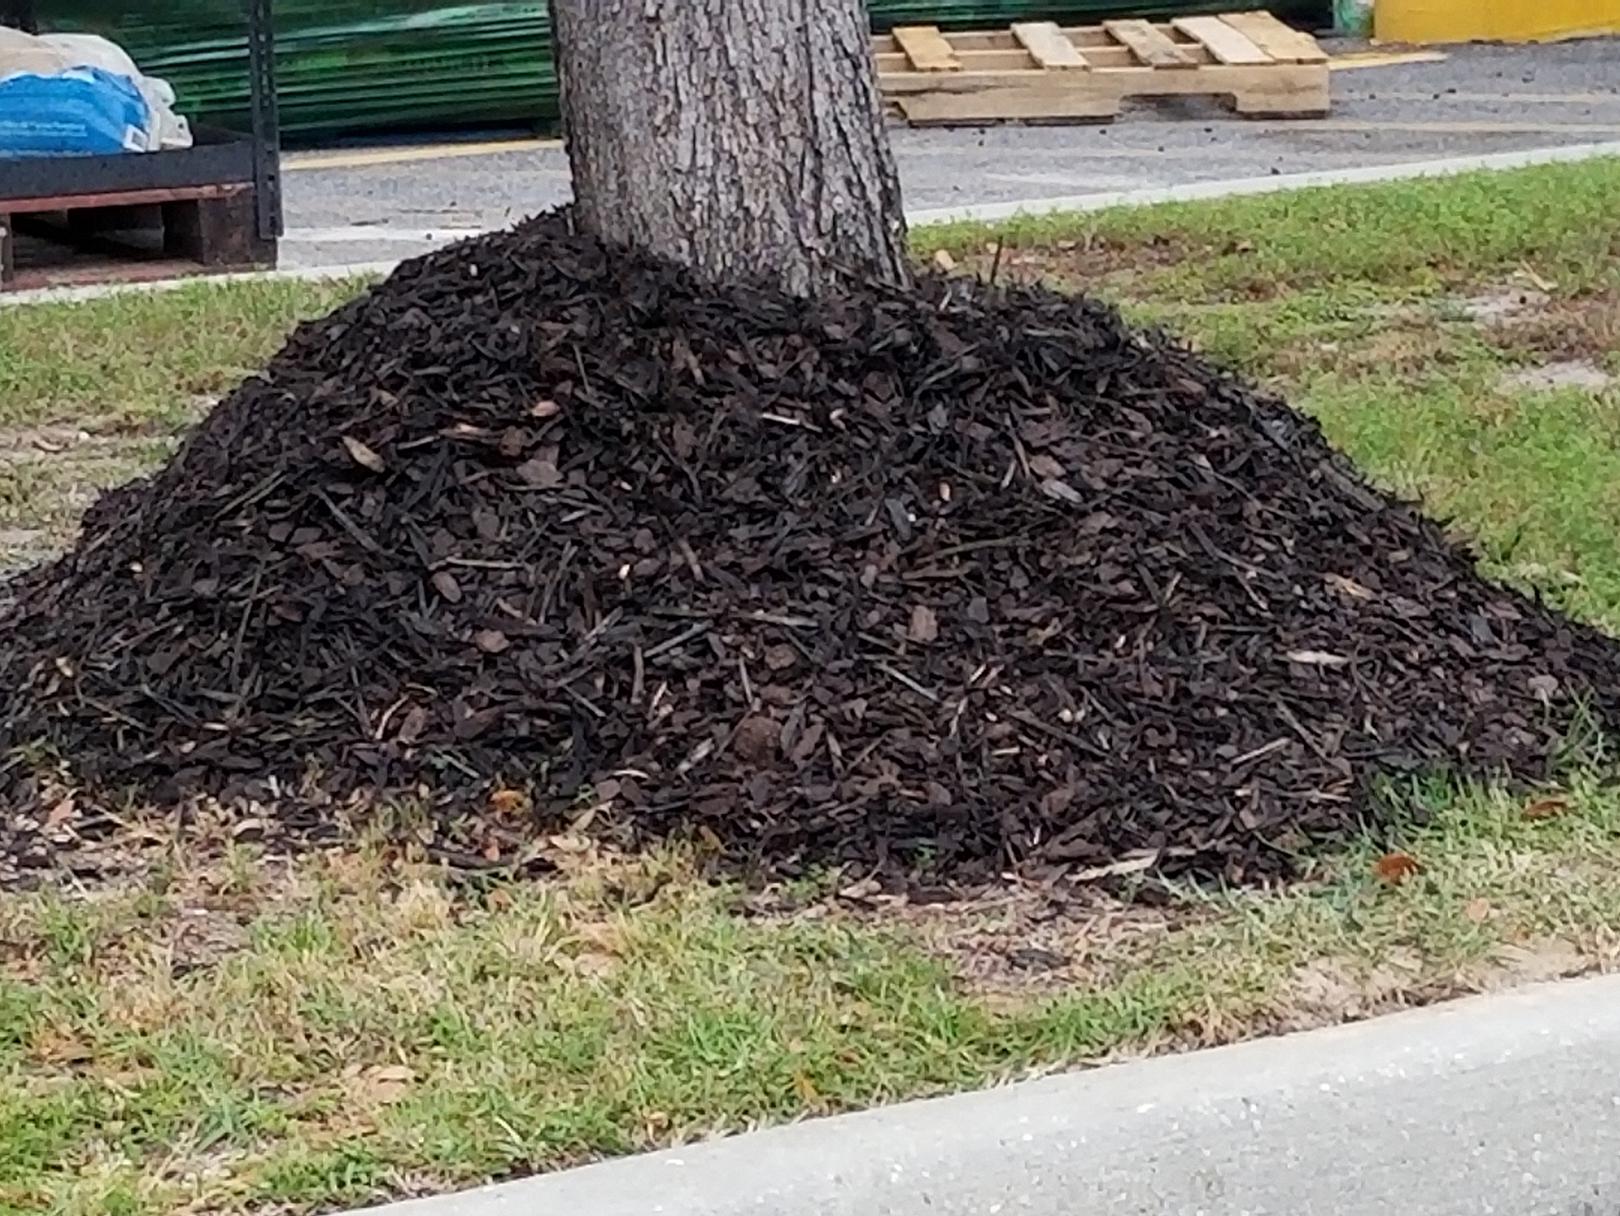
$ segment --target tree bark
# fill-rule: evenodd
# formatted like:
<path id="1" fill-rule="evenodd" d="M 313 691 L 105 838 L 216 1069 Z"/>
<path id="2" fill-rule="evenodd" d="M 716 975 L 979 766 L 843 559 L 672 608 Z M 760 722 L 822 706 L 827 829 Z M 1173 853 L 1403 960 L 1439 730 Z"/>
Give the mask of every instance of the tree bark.
<path id="1" fill-rule="evenodd" d="M 808 295 L 846 273 L 902 284 L 908 277 L 899 184 L 886 136 L 863 0 L 550 0 L 565 129 L 579 224 L 607 242 L 636 247 L 688 264 L 710 280 L 766 279 L 797 295 Z"/>

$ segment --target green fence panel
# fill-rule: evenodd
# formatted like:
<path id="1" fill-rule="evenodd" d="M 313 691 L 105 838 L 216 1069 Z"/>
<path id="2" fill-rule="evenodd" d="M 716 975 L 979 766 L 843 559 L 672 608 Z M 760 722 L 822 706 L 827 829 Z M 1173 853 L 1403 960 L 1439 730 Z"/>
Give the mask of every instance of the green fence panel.
<path id="1" fill-rule="evenodd" d="M 435 3 L 430 0 L 276 0 L 278 88 L 284 132 L 298 138 L 411 128 L 527 125 L 550 129 L 557 117 L 557 94 L 546 5 L 537 2 Z M 168 79 L 176 87 L 181 111 L 201 121 L 237 126 L 247 121 L 246 52 L 240 5 L 233 0 L 163 0 L 159 16 L 150 0 L 55 0 L 46 8 L 52 28 L 90 30 L 119 41 L 148 72 Z M 870 7 L 876 29 L 915 21 L 959 28 L 1037 18 L 1087 22 L 1118 15 L 1161 16 L 1232 9 L 1232 0 L 907 0 L 874 0 Z M 1325 21 L 1327 0 L 1280 0 L 1268 6 L 1279 15 Z"/>

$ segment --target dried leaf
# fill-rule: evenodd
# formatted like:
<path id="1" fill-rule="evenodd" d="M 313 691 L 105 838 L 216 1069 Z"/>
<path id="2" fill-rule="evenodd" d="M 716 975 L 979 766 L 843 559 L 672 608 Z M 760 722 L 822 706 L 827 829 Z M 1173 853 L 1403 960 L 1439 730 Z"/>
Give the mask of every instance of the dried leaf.
<path id="1" fill-rule="evenodd" d="M 518 465 L 516 472 L 523 481 L 532 486 L 541 489 L 551 489 L 560 486 L 563 480 L 559 469 L 552 461 L 537 457 Z"/>
<path id="2" fill-rule="evenodd" d="M 1570 806 L 1570 801 L 1567 795 L 1553 794 L 1536 797 L 1527 802 L 1522 811 L 1523 818 L 1530 820 L 1544 820 L 1558 817 L 1567 812 Z"/>
<path id="3" fill-rule="evenodd" d="M 1407 853 L 1398 851 L 1385 854 L 1374 864 L 1374 873 L 1381 880 L 1391 885 L 1400 885 L 1421 871 L 1421 865 L 1416 858 Z"/>
<path id="4" fill-rule="evenodd" d="M 490 793 L 488 800 L 490 810 L 499 815 L 509 815 L 523 812 L 530 808 L 530 800 L 528 794 L 523 790 L 507 788 L 498 788 Z"/>
<path id="5" fill-rule="evenodd" d="M 1482 924 L 1490 920 L 1493 915 L 1493 908 L 1489 900 L 1479 897 L 1470 901 L 1463 909 L 1464 915 L 1468 920 L 1476 924 Z"/>
<path id="6" fill-rule="evenodd" d="M 1326 574 L 1323 579 L 1328 585 L 1355 599 L 1370 600 L 1374 598 L 1374 592 L 1361 584 L 1350 579 L 1336 574 Z"/>
<path id="7" fill-rule="evenodd" d="M 1326 652 L 1310 650 L 1287 651 L 1286 657 L 1291 662 L 1309 666 L 1336 668 L 1344 667 L 1350 663 L 1350 658 Z"/>
<path id="8" fill-rule="evenodd" d="M 799 1099 L 808 1106 L 818 1105 L 821 1101 L 821 1095 L 807 1075 L 802 1071 L 796 1071 L 793 1075 L 793 1082 L 795 1091 Z"/>
<path id="9" fill-rule="evenodd" d="M 592 952 L 587 952 L 574 957 L 573 964 L 576 973 L 586 978 L 595 979 L 603 978 L 614 971 L 617 966 L 616 960 L 607 954 Z"/>
<path id="10" fill-rule="evenodd" d="M 440 571 L 432 576 L 431 582 L 436 591 L 448 602 L 452 604 L 459 603 L 463 597 L 459 584 L 452 574 L 447 571 Z"/>
<path id="11" fill-rule="evenodd" d="M 416 1073 L 405 1065 L 385 1065 L 368 1068 L 360 1076 L 360 1089 L 373 1104 L 388 1105 L 399 1101 L 405 1097 L 416 1077 Z"/>
<path id="12" fill-rule="evenodd" d="M 773 671 L 784 671 L 796 664 L 799 657 L 798 651 L 790 644 L 780 643 L 767 647 L 764 657 L 766 665 Z"/>
<path id="13" fill-rule="evenodd" d="M 44 827 L 53 828 L 61 826 L 74 816 L 75 810 L 75 801 L 71 795 L 59 800 L 44 817 Z"/>
<path id="14" fill-rule="evenodd" d="M 416 743 L 428 723 L 428 712 L 423 706 L 413 706 L 405 715 L 397 735 L 398 742 L 406 746 Z"/>
<path id="15" fill-rule="evenodd" d="M 385 471 L 386 465 L 381 456 L 363 442 L 351 436 L 344 435 L 342 441 L 350 456 L 356 463 L 373 472 L 380 473 Z"/>
<path id="16" fill-rule="evenodd" d="M 937 616 L 932 609 L 920 604 L 912 608 L 908 631 L 908 635 L 912 641 L 925 644 L 935 641 L 938 636 Z"/>
<path id="17" fill-rule="evenodd" d="M 1558 678 L 1549 674 L 1541 674 L 1530 678 L 1527 682 L 1527 686 L 1545 703 L 1550 703 L 1552 697 L 1557 694 L 1559 686 Z"/>
<path id="18" fill-rule="evenodd" d="M 1094 881 L 1105 878 L 1122 876 L 1144 872 L 1150 869 L 1159 861 L 1160 855 L 1159 851 L 1153 850 L 1109 864 L 1073 872 L 1070 876 L 1074 881 L 1081 882 Z"/>
<path id="19" fill-rule="evenodd" d="M 948 273 L 956 269 L 956 262 L 953 256 L 945 249 L 938 249 L 935 254 L 933 259 L 935 266 L 943 272 Z"/>
<path id="20" fill-rule="evenodd" d="M 485 629 L 477 632 L 474 637 L 474 643 L 481 650 L 490 654 L 500 654 L 509 648 L 510 642 L 506 635 L 501 631 L 492 629 Z"/>
<path id="21" fill-rule="evenodd" d="M 1083 499 L 1079 492 L 1063 480 L 1056 478 L 1049 478 L 1040 483 L 1040 491 L 1051 499 L 1078 505 Z"/>
<path id="22" fill-rule="evenodd" d="M 554 417 L 560 412 L 560 407 L 555 401 L 547 399 L 538 401 L 531 406 L 529 412 L 531 417 L 542 419 Z"/>
<path id="23" fill-rule="evenodd" d="M 1042 453 L 1031 457 L 1028 463 L 1032 473 L 1043 478 L 1061 478 L 1066 474 L 1067 470 L 1063 464 L 1049 454 Z"/>
<path id="24" fill-rule="evenodd" d="M 1532 940 L 1521 945 L 1509 944 L 1498 947 L 1497 956 L 1503 967 L 1517 979 L 1526 982 L 1544 982 L 1577 974 L 1586 969 L 1588 960 L 1576 946 L 1560 938 L 1545 937 Z"/>

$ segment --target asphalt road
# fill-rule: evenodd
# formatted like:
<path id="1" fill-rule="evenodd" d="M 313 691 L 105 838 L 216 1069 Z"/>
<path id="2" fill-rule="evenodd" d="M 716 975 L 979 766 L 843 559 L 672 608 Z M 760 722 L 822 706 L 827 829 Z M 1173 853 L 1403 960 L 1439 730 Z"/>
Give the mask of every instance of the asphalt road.
<path id="1" fill-rule="evenodd" d="M 1620 139 L 1620 40 L 1599 39 L 1540 46 L 1451 48 L 1443 60 L 1335 70 L 1333 114 L 1319 121 L 1244 121 L 1203 100 L 1138 104 L 1119 122 L 1097 126 L 892 130 L 908 207 L 934 209 L 1416 161 Z M 373 148 L 294 156 L 285 181 L 290 238 L 284 264 L 310 267 L 396 258 L 467 231 L 501 226 L 569 198 L 568 163 L 559 145 L 524 144 Z"/>

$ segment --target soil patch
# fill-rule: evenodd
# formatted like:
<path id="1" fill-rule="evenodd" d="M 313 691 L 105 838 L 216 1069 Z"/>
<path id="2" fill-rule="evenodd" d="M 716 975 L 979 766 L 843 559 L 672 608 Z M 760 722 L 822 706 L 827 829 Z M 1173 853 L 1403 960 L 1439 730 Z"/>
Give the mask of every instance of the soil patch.
<path id="1" fill-rule="evenodd" d="M 1533 391 L 1553 391 L 1564 388 L 1574 388 L 1595 392 L 1604 390 L 1620 382 L 1617 378 L 1589 361 L 1576 359 L 1558 361 L 1538 366 L 1519 369 L 1504 374 L 1501 383 L 1509 389 L 1525 389 Z"/>
<path id="2" fill-rule="evenodd" d="M 126 790 L 165 804 L 213 797 L 265 830 L 318 839 L 382 814 L 478 862 L 516 857 L 539 834 L 585 818 L 639 840 L 692 832 L 735 865 L 788 875 L 834 863 L 900 880 L 983 882 L 1011 867 L 1126 878 L 1157 870 L 1245 880 L 1293 872 L 1301 850 L 1377 819 L 1379 778 L 1438 766 L 1478 775 L 1541 776 L 1582 701 L 1606 727 L 1620 723 L 1620 658 L 1614 642 L 1484 578 L 1433 522 L 1366 486 L 1308 420 L 1091 300 L 931 277 L 909 293 L 857 285 L 810 305 L 764 291 L 708 289 L 680 270 L 604 250 L 552 217 L 413 261 L 365 297 L 296 333 L 282 353 L 214 410 L 162 472 L 102 497 L 71 554 L 18 580 L 0 620 L 0 747 L 43 743 L 84 797 L 48 826 L 38 766 L 11 759 L 3 850 L 20 864 L 44 866 L 81 817 Z"/>

